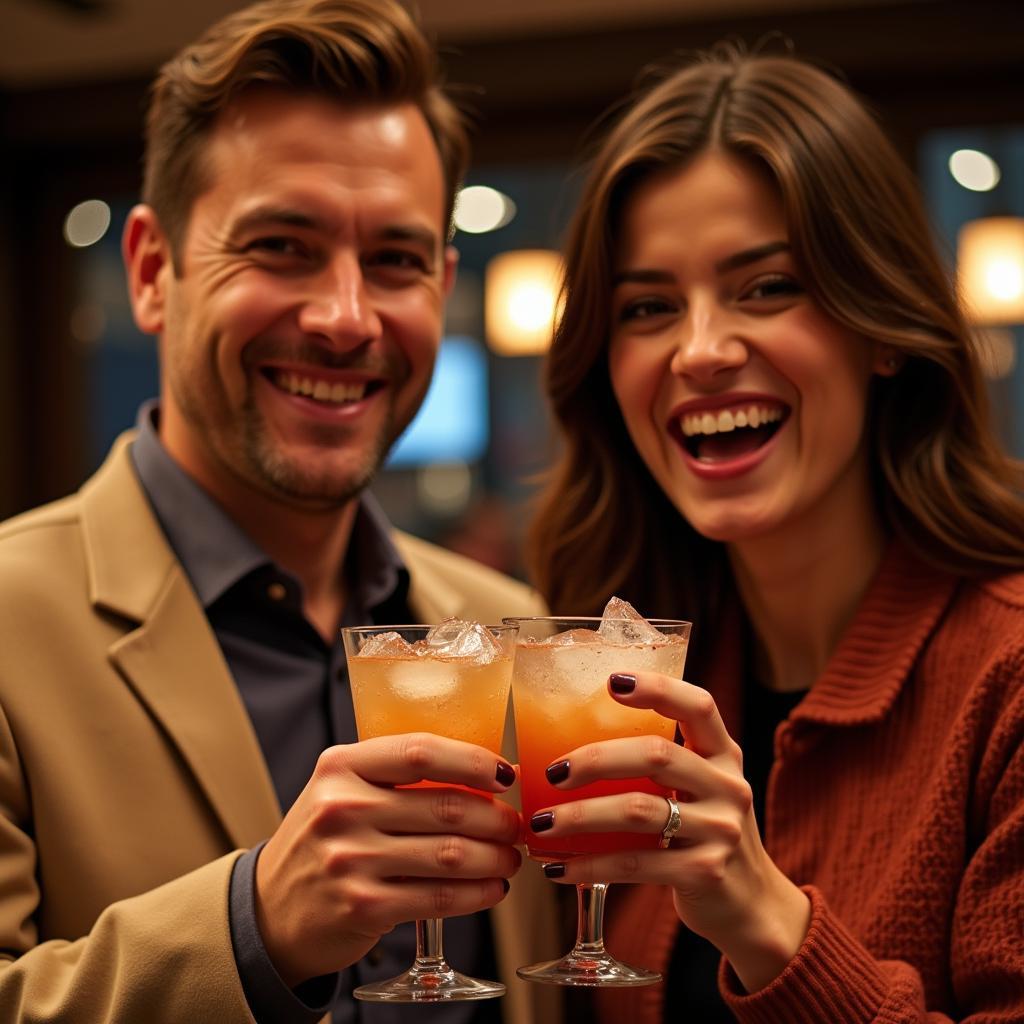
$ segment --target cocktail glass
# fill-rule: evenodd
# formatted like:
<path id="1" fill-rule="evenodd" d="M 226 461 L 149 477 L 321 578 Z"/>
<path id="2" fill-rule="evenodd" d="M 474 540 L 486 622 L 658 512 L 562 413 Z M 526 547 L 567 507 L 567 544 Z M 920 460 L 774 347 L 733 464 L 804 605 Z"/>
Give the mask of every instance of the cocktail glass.
<path id="1" fill-rule="evenodd" d="M 428 732 L 484 746 L 500 757 L 515 649 L 516 624 L 491 626 L 448 620 L 439 625 L 401 625 L 346 628 L 342 629 L 359 740 L 415 732 Z M 444 957 L 441 918 L 416 921 L 416 954 L 412 968 L 397 977 L 355 988 L 356 999 L 384 1002 L 434 1002 L 487 999 L 505 994 L 504 984 L 469 977 L 452 969 Z M 405 788 L 437 786 L 441 784 L 424 781 Z"/>
<path id="2" fill-rule="evenodd" d="M 625 707 L 610 696 L 607 686 L 610 673 L 650 670 L 680 678 L 683 672 L 691 624 L 681 620 L 606 617 L 602 619 L 544 617 L 505 619 L 520 626 L 513 678 L 513 702 L 519 759 L 523 818 L 528 822 L 537 810 L 580 799 L 639 791 L 668 796 L 674 793 L 646 778 L 609 780 L 561 791 L 547 781 L 545 769 L 572 749 L 595 741 L 652 734 L 674 739 L 675 723 L 650 710 Z M 607 883 L 577 884 L 578 920 L 576 945 L 564 958 L 517 969 L 517 974 L 526 980 L 573 986 L 637 986 L 661 981 L 661 974 L 622 964 L 604 949 L 603 920 Z M 658 847 L 660 837 L 627 832 L 577 835 L 555 838 L 527 831 L 528 856 L 541 862 L 561 862 L 578 855 Z"/>

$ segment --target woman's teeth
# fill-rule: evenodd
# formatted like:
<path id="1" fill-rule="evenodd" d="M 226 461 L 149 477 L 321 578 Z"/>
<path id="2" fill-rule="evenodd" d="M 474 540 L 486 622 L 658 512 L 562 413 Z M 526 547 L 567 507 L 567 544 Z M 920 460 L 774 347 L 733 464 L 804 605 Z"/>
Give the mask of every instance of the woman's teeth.
<path id="1" fill-rule="evenodd" d="M 367 382 L 329 383 L 321 378 L 316 380 L 293 373 L 281 372 L 275 375 L 275 382 L 279 388 L 291 394 L 311 398 L 317 401 L 334 404 L 342 404 L 359 401 L 365 396 Z"/>
<path id="2" fill-rule="evenodd" d="M 707 411 L 684 415 L 681 420 L 681 428 L 684 436 L 709 435 L 728 432 L 744 427 L 757 428 L 764 425 L 781 421 L 785 412 L 781 406 L 765 406 L 751 405 L 740 409 L 724 409 L 717 412 Z"/>

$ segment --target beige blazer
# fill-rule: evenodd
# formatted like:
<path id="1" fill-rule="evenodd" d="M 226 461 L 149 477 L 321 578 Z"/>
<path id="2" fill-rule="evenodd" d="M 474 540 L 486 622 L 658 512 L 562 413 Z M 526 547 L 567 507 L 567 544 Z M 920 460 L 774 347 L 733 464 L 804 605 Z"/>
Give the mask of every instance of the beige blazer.
<path id="1" fill-rule="evenodd" d="M 0 525 L 0 1022 L 196 1024 L 252 1021 L 233 961 L 228 920 L 228 880 L 237 855 L 270 835 L 281 819 L 271 780 L 248 716 L 200 605 L 162 534 L 131 466 L 125 434 L 101 468 L 77 494 Z M 538 599 L 523 585 L 408 536 L 395 539 L 411 571 L 411 610 L 424 622 L 453 614 L 488 619 L 539 611 Z M 557 952 L 552 889 L 536 871 L 524 869 L 493 916 L 499 962 L 510 992 L 503 1002 L 507 1024 L 547 1024 L 560 1018 L 557 992 L 516 980 L 513 967 Z"/>

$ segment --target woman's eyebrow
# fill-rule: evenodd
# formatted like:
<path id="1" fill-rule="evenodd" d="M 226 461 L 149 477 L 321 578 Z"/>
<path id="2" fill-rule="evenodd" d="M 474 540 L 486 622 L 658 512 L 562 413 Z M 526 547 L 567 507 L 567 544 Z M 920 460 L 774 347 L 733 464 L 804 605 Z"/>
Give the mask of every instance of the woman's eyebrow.
<path id="1" fill-rule="evenodd" d="M 667 271 L 655 269 L 631 269 L 616 272 L 613 276 L 611 282 L 613 287 L 626 283 L 655 284 L 662 284 L 671 283 L 674 279 L 673 275 Z"/>
<path id="2" fill-rule="evenodd" d="M 716 272 L 723 273 L 754 263 L 782 251 L 787 251 L 791 248 L 786 240 L 780 240 L 771 242 L 736 253 L 725 258 L 715 264 Z"/>
<path id="3" fill-rule="evenodd" d="M 717 273 L 725 273 L 759 261 L 779 252 L 789 251 L 790 245 L 786 240 L 778 240 L 735 253 L 715 263 L 714 268 Z M 666 270 L 654 268 L 633 268 L 619 271 L 613 274 L 611 283 L 613 287 L 626 283 L 651 284 L 668 284 L 674 280 L 673 274 Z"/>

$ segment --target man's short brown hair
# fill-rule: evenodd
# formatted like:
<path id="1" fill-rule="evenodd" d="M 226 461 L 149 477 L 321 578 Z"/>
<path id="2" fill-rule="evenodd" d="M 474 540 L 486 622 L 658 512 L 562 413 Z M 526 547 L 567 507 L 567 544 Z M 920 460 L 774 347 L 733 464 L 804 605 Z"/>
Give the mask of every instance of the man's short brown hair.
<path id="1" fill-rule="evenodd" d="M 175 254 L 179 256 L 192 204 L 205 185 L 202 168 L 203 145 L 209 129 L 226 105 L 247 89 L 262 86 L 331 97 L 355 105 L 411 102 L 421 110 L 437 145 L 447 185 L 446 220 L 450 220 L 455 197 L 469 156 L 464 117 L 442 90 L 436 53 L 406 9 L 396 0 L 264 0 L 219 21 L 162 67 L 152 89 L 146 124 L 143 200 L 156 211 Z"/>

